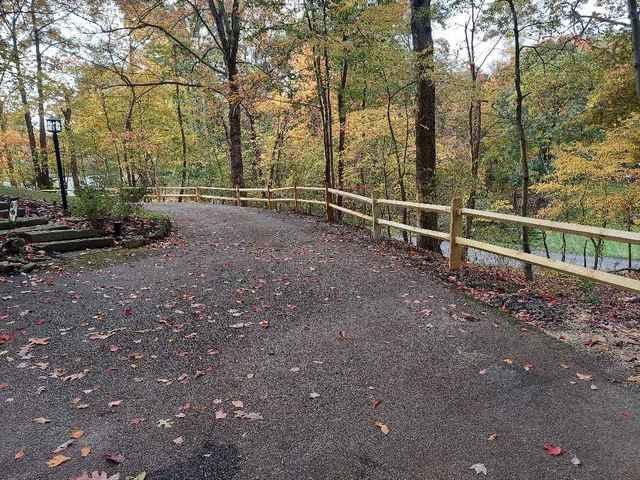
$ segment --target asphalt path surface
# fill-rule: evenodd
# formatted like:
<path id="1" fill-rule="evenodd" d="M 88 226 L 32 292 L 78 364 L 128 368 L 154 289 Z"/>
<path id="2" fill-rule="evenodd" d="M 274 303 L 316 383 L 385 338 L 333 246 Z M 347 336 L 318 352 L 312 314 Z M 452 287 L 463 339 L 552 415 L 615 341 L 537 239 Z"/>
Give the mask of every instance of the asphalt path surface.
<path id="1" fill-rule="evenodd" d="M 120 480 L 146 472 L 146 480 L 255 479 L 555 479 L 640 480 L 640 400 L 638 386 L 623 383 L 627 372 L 607 360 L 583 353 L 471 300 L 430 275 L 428 265 L 421 266 L 387 242 L 373 243 L 365 232 L 327 225 L 316 219 L 249 208 L 190 204 L 165 204 L 152 207 L 175 216 L 177 237 L 163 244 L 134 251 L 134 256 L 97 268 L 87 255 L 85 267 L 68 267 L 62 272 L 13 277 L 0 285 L 0 369 L 0 479 L 70 479 L 88 470 L 120 475 Z M 57 454 L 69 459 L 52 468 L 46 464 Z"/>

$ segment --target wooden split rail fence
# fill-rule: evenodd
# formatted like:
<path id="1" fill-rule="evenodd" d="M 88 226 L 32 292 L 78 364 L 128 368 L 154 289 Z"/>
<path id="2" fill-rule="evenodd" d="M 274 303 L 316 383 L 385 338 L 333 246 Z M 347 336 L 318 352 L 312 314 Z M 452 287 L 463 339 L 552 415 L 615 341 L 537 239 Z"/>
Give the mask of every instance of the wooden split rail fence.
<path id="1" fill-rule="evenodd" d="M 292 187 L 269 188 L 175 187 L 158 187 L 151 189 L 146 198 L 150 200 L 165 200 L 171 198 L 180 198 L 198 201 L 227 201 L 239 206 L 245 203 L 257 202 L 266 204 L 268 208 L 279 202 L 292 203 L 297 211 L 301 204 L 313 204 L 323 206 L 328 219 L 330 210 L 336 210 L 371 223 L 373 239 L 379 238 L 381 227 L 385 226 L 450 242 L 449 266 L 454 271 L 462 265 L 465 247 L 475 249 L 527 263 L 633 291 L 640 292 L 640 280 L 579 266 L 464 237 L 463 232 L 463 218 L 467 216 L 486 221 L 511 224 L 604 240 L 614 241 L 632 245 L 640 245 L 640 233 L 525 217 L 464 208 L 459 198 L 453 198 L 451 205 L 438 205 L 369 197 L 335 189 L 319 187 L 294 186 Z M 382 206 L 389 206 L 424 211 L 449 216 L 449 232 L 430 230 L 381 218 Z M 335 202 L 338 197 L 364 205 L 369 213 L 351 209 Z M 325 195 L 322 200 L 299 197 L 302 192 L 321 192 Z M 280 197 L 284 192 L 292 192 L 293 197 Z M 250 197 L 250 193 L 261 193 L 262 197 Z"/>

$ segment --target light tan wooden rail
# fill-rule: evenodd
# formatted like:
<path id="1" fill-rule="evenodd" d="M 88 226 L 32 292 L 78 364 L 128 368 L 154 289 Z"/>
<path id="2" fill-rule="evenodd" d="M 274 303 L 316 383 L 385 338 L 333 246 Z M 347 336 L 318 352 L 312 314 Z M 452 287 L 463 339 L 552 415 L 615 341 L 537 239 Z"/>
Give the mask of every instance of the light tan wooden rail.
<path id="1" fill-rule="evenodd" d="M 336 189 L 310 186 L 292 186 L 273 188 L 269 186 L 263 188 L 185 187 L 157 187 L 147 197 L 151 199 L 184 198 L 199 201 L 215 200 L 233 202 L 237 205 L 254 202 L 266 203 L 269 209 L 276 203 L 293 203 L 296 210 L 303 204 L 324 206 L 326 217 L 330 219 L 329 210 L 336 210 L 371 223 L 372 234 L 375 239 L 380 236 L 380 227 L 385 226 L 450 242 L 449 266 L 453 270 L 458 269 L 463 262 L 463 251 L 465 247 L 479 250 L 587 279 L 630 290 L 636 292 L 640 292 L 640 281 L 623 276 L 590 269 L 540 256 L 463 237 L 463 216 L 469 216 L 485 221 L 522 225 L 543 230 L 548 230 L 629 244 L 640 245 L 640 233 L 539 219 L 479 210 L 463 208 L 459 198 L 454 198 L 450 206 L 420 203 L 382 198 L 369 197 Z M 381 218 L 379 208 L 384 205 L 430 212 L 449 216 L 449 232 L 439 232 Z M 337 197 L 362 205 L 368 213 L 335 203 Z M 300 192 L 323 193 L 324 199 L 299 198 Z M 240 196 L 240 192 L 263 193 L 261 197 Z M 207 192 L 230 192 L 233 196 L 208 195 Z M 273 197 L 273 195 L 293 191 L 293 197 Z M 195 193 L 172 193 L 176 191 Z"/>

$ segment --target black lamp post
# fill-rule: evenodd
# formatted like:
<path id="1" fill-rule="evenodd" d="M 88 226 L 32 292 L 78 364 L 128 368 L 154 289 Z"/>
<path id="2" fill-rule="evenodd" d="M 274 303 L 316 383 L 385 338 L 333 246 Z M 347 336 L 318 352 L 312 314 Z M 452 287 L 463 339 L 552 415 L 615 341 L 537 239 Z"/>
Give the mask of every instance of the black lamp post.
<path id="1" fill-rule="evenodd" d="M 61 159 L 58 133 L 61 132 L 62 128 L 61 120 L 56 118 L 49 118 L 46 120 L 47 126 L 47 130 L 52 134 L 54 145 L 58 177 L 63 209 L 66 212 L 68 208 L 66 186 Z"/>

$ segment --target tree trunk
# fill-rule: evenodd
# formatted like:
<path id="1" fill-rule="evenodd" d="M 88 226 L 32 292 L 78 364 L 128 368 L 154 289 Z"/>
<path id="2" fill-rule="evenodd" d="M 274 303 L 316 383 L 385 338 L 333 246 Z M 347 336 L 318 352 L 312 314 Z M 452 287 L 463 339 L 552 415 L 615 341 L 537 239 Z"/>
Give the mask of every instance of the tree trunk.
<path id="1" fill-rule="evenodd" d="M 416 183 L 417 201 L 421 203 L 432 203 L 435 199 L 436 149 L 435 136 L 435 103 L 436 99 L 435 86 L 432 75 L 433 71 L 434 52 L 431 22 L 431 0 L 411 0 L 411 26 L 413 42 L 413 48 L 416 54 L 416 74 L 417 78 L 416 111 Z M 418 216 L 418 226 L 421 228 L 437 230 L 437 214 L 430 212 L 419 211 Z M 416 246 L 434 251 L 439 251 L 439 240 L 419 234 Z"/>
<path id="2" fill-rule="evenodd" d="M 106 99 L 103 93 L 99 93 L 100 97 L 101 105 L 105 119 L 105 124 L 113 142 L 116 155 L 116 160 L 118 169 L 119 177 L 119 183 L 121 186 L 124 182 L 124 175 L 120 153 L 118 146 L 118 142 L 115 141 L 115 136 L 114 131 L 112 127 L 106 103 Z"/>
<path id="3" fill-rule="evenodd" d="M 232 185 L 244 188 L 243 167 L 241 133 L 241 107 L 239 86 L 237 82 L 238 70 L 234 60 L 229 66 L 229 71 L 230 93 L 228 101 L 228 114 L 229 130 L 230 152 L 230 166 Z"/>
<path id="4" fill-rule="evenodd" d="M 23 114 L 28 137 L 34 176 L 34 182 L 38 188 L 46 188 L 47 184 L 45 176 L 43 177 L 39 160 L 33 124 L 24 81 L 18 48 L 17 34 L 15 30 L 15 20 L 11 31 L 12 43 L 12 58 L 15 68 L 15 74 L 17 87 L 23 109 Z"/>
<path id="5" fill-rule="evenodd" d="M 628 13 L 630 21 L 632 38 L 633 52 L 633 59 L 635 74 L 635 79 L 636 95 L 640 98 L 640 25 L 637 0 L 627 0 L 628 9 Z"/>
<path id="6" fill-rule="evenodd" d="M 477 25 L 479 18 L 479 12 L 477 11 L 475 1 L 471 1 L 471 11 L 469 20 L 465 27 L 465 36 L 468 59 L 469 72 L 471 83 L 472 97 L 469 105 L 468 118 L 469 148 L 470 146 L 471 168 L 472 184 L 466 204 L 467 208 L 476 209 L 476 202 L 477 191 L 479 184 L 479 168 L 481 133 L 481 124 L 482 114 L 478 75 L 478 68 L 476 64 L 475 49 L 475 37 Z M 469 238 L 473 238 L 473 218 L 466 215 L 465 236 Z"/>
<path id="7" fill-rule="evenodd" d="M 255 120 L 252 114 L 245 110 L 248 121 L 251 144 L 253 152 L 253 159 L 251 163 L 251 174 L 255 185 L 260 185 L 262 177 L 262 152 L 255 123 Z M 271 174 L 268 183 L 271 183 Z"/>
<path id="8" fill-rule="evenodd" d="M 349 64 L 346 56 L 342 61 L 342 66 L 340 78 L 340 82 L 337 93 L 339 132 L 338 146 L 337 185 L 340 190 L 344 190 L 344 174 L 345 158 L 344 160 L 346 141 L 347 115 L 346 90 Z M 337 200 L 339 206 L 343 204 L 343 199 L 340 195 Z M 339 214 L 342 212 L 335 212 Z"/>
<path id="9" fill-rule="evenodd" d="M 47 186 L 51 185 L 48 162 L 47 139 L 45 124 L 43 80 L 42 56 L 40 47 L 41 41 L 41 32 L 37 20 L 35 2 L 32 1 L 31 14 L 36 65 L 36 79 L 37 105 L 39 125 L 39 158 L 42 180 Z"/>
<path id="10" fill-rule="evenodd" d="M 77 193 L 81 188 L 77 160 L 77 153 L 75 148 L 75 144 L 73 136 L 72 119 L 72 111 L 67 92 L 65 92 L 65 99 L 66 105 L 63 111 L 64 121 L 65 119 L 64 126 L 67 136 L 67 140 L 69 156 L 69 167 L 75 192 Z"/>
<path id="11" fill-rule="evenodd" d="M 520 57 L 521 53 L 520 40 L 520 33 L 518 23 L 518 16 L 514 2 L 514 0 L 506 0 L 510 8 L 512 19 L 514 39 L 514 84 L 516 95 L 516 125 L 520 149 L 521 177 L 521 210 L 520 212 L 523 217 L 528 217 L 529 189 L 529 175 L 526 134 L 524 126 L 523 109 L 523 96 L 521 88 L 521 74 Z M 531 252 L 530 248 L 528 227 L 522 225 L 521 233 L 522 249 L 526 254 Z M 531 264 L 523 263 L 523 270 L 526 277 L 529 281 L 533 279 L 533 273 Z"/>
<path id="12" fill-rule="evenodd" d="M 184 188 L 186 184 L 187 172 L 187 145 L 182 112 L 180 88 L 176 83 L 175 90 L 175 98 L 177 117 L 179 126 L 181 141 L 181 154 L 182 162 L 180 192 L 181 196 L 184 192 Z M 182 202 L 182 197 L 179 197 L 179 202 Z"/>

